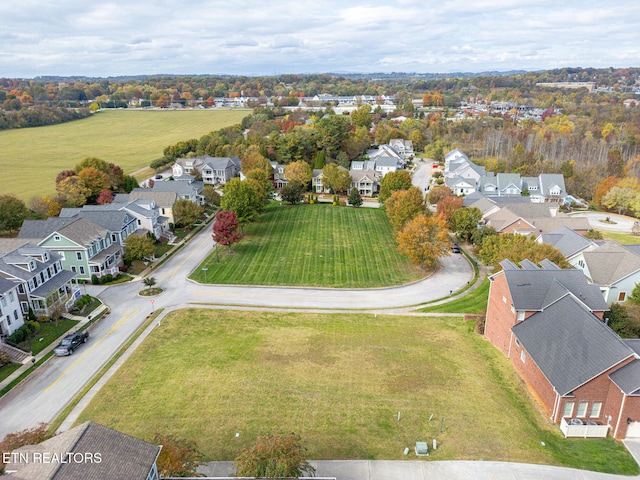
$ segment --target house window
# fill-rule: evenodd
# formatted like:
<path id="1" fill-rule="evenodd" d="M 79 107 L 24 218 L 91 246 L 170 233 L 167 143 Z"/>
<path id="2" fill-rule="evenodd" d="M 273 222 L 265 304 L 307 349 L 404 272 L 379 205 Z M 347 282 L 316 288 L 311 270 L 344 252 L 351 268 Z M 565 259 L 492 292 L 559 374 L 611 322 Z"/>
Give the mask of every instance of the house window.
<path id="1" fill-rule="evenodd" d="M 566 402 L 564 405 L 563 413 L 563 417 L 571 417 L 573 414 L 574 402 Z"/>
<path id="2" fill-rule="evenodd" d="M 6 319 L 9 326 L 11 325 L 11 319 L 9 315 L 7 315 Z"/>
<path id="3" fill-rule="evenodd" d="M 76 256 L 77 260 L 82 260 L 82 253 L 80 252 L 76 252 Z"/>
<path id="4" fill-rule="evenodd" d="M 54 235 L 54 241 L 60 241 L 61 239 L 62 238 L 58 235 Z"/>
<path id="5" fill-rule="evenodd" d="M 28 313 L 29 307 L 27 302 L 21 302 L 21 305 L 23 313 Z"/>
<path id="6" fill-rule="evenodd" d="M 77 272 L 77 270 L 76 266 L 71 266 L 71 271 L 73 272 Z"/>
<path id="7" fill-rule="evenodd" d="M 526 361 L 526 355 L 525 350 L 521 350 L 520 358 L 523 363 L 527 362 Z"/>
<path id="8" fill-rule="evenodd" d="M 0 298 L 0 304 L 4 307 L 8 306 L 7 305 L 7 302 L 5 298 L 4 297 L 4 296 Z"/>
<path id="9" fill-rule="evenodd" d="M 591 408 L 589 416 L 592 418 L 598 418 L 600 415 L 601 408 L 602 406 L 602 402 L 593 402 L 591 406 Z"/>
<path id="10" fill-rule="evenodd" d="M 24 294 L 25 292 L 24 286 L 22 283 L 18 285 L 18 289 L 19 293 Z"/>
<path id="11" fill-rule="evenodd" d="M 577 417 L 581 417 L 581 418 L 585 417 L 587 412 L 588 402 L 579 402 L 576 414 Z"/>
<path id="12" fill-rule="evenodd" d="M 583 261 L 582 259 L 577 262 L 579 267 L 584 268 L 585 268 L 585 264 L 584 259 Z"/>
<path id="13" fill-rule="evenodd" d="M 620 291 L 622 292 L 619 292 L 617 301 L 620 302 L 621 302 L 625 301 L 626 297 L 626 292 L 624 291 Z"/>
<path id="14" fill-rule="evenodd" d="M 525 312 L 523 311 L 518 311 L 517 318 L 518 321 L 521 321 L 525 319 Z"/>
<path id="15" fill-rule="evenodd" d="M 14 319 L 17 320 L 18 320 L 18 311 L 16 310 L 14 310 Z"/>
<path id="16" fill-rule="evenodd" d="M 10 291 L 9 294 L 9 302 L 13 302 L 14 300 L 14 296 L 13 291 Z"/>
<path id="17" fill-rule="evenodd" d="M 79 270 L 81 275 L 84 275 L 85 274 L 85 270 L 84 266 L 79 266 Z"/>

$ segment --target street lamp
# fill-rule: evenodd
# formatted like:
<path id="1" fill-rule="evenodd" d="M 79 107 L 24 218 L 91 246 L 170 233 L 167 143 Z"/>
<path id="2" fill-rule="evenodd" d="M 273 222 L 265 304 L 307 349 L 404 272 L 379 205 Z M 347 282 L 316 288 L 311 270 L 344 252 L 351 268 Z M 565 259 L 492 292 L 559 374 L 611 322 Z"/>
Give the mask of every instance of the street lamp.
<path id="1" fill-rule="evenodd" d="M 204 266 L 206 267 L 202 267 L 202 271 L 204 272 L 204 282 L 206 285 L 207 281 L 207 275 L 208 267 Z"/>

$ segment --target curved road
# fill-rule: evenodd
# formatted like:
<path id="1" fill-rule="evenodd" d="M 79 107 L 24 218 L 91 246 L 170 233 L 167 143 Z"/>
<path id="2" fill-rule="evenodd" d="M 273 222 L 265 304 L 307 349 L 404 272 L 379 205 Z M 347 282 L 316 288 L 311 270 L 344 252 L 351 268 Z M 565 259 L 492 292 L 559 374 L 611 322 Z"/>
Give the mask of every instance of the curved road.
<path id="1" fill-rule="evenodd" d="M 262 287 L 202 285 L 187 280 L 188 274 L 195 269 L 211 250 L 210 228 L 206 228 L 152 274 L 157 279 L 157 286 L 166 290 L 154 299 L 153 305 L 148 298 L 137 295 L 144 286 L 138 281 L 108 287 L 87 286 L 88 293 L 101 298 L 111 309 L 111 314 L 99 322 L 93 329 L 88 343 L 71 356 L 52 359 L 38 369 L 22 384 L 0 399 L 0 438 L 12 432 L 35 426 L 39 422 L 50 423 L 93 376 L 143 323 L 151 310 L 199 304 L 240 306 L 245 307 L 319 309 L 359 309 L 373 311 L 404 308 L 444 297 L 466 285 L 474 272 L 463 255 L 455 255 L 442 259 L 443 268 L 427 279 L 406 286 L 368 290 L 277 287 Z"/>

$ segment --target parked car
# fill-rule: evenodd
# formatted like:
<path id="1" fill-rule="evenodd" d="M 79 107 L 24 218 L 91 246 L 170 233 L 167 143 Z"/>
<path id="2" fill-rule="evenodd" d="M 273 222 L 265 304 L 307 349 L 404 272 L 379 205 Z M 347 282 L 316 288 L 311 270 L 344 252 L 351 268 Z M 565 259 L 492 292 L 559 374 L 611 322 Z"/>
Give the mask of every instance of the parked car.
<path id="1" fill-rule="evenodd" d="M 55 347 L 54 352 L 56 356 L 62 356 L 71 355 L 79 346 L 87 341 L 89 336 L 88 332 L 75 332 L 64 337 L 62 341 Z"/>
<path id="2" fill-rule="evenodd" d="M 461 253 L 460 249 L 458 244 L 454 244 L 452 247 L 452 250 L 453 252 L 458 254 Z"/>
<path id="3" fill-rule="evenodd" d="M 164 179 L 163 178 L 163 175 L 161 174 L 157 174 L 156 176 L 155 174 L 155 179 L 160 180 Z"/>

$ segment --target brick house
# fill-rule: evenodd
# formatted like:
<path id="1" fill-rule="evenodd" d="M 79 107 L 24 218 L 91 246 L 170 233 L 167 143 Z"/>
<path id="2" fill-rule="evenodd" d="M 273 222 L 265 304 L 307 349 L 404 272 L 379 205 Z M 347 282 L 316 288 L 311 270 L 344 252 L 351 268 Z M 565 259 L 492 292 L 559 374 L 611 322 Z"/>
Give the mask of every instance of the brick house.
<path id="1" fill-rule="evenodd" d="M 518 266 L 506 260 L 501 263 L 503 270 L 491 276 L 485 331 L 486 338 L 507 356 L 514 368 L 549 414 L 551 420 L 560 425 L 565 436 L 573 436 L 570 429 L 580 428 L 580 436 L 604 436 L 608 434 L 618 439 L 640 436 L 640 341 L 620 339 L 603 321 L 604 313 L 608 308 L 598 286 L 589 283 L 579 269 L 562 270 L 550 261 L 541 261 L 541 268 L 526 259 Z M 591 428 L 591 433 L 585 433 L 585 428 Z"/>

